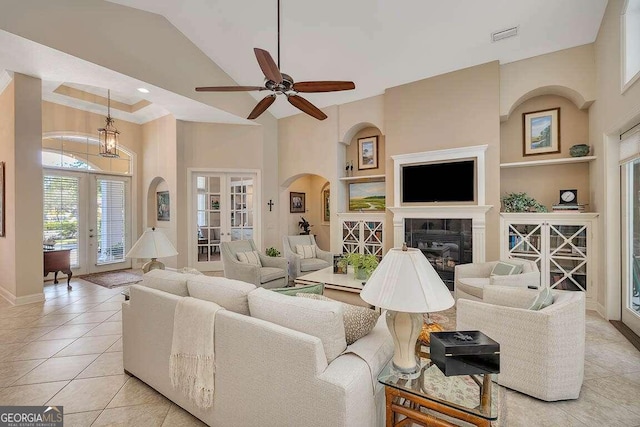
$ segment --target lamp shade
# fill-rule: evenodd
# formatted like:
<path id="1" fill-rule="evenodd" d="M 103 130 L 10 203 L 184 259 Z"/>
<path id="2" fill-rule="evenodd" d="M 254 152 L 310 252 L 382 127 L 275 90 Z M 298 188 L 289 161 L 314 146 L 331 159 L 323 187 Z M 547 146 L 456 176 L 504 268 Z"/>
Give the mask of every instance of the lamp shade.
<path id="1" fill-rule="evenodd" d="M 178 254 L 176 250 L 163 232 L 154 228 L 147 229 L 126 255 L 127 258 L 159 258 L 173 256 Z"/>
<path id="2" fill-rule="evenodd" d="M 391 249 L 384 257 L 367 282 L 360 295 L 363 300 L 371 304 L 384 309 L 408 313 L 424 313 L 440 311 L 450 308 L 454 305 L 454 300 L 448 288 L 426 258 L 418 248 Z"/>

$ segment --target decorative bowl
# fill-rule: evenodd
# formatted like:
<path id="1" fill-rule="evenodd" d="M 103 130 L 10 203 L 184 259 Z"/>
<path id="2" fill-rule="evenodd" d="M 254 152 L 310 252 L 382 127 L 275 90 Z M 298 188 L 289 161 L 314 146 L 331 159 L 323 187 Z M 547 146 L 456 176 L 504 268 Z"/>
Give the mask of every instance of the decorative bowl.
<path id="1" fill-rule="evenodd" d="M 587 144 L 576 144 L 578 145 L 573 145 L 569 150 L 569 154 L 573 157 L 582 157 L 588 155 L 590 150 L 590 146 Z"/>

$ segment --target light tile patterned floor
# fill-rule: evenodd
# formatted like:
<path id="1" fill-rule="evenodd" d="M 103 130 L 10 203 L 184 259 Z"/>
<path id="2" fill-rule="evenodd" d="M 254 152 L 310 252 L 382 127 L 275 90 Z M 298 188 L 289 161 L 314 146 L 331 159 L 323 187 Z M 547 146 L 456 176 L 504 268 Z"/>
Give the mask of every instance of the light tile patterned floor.
<path id="1" fill-rule="evenodd" d="M 150 426 L 200 426 L 204 424 L 137 379 L 124 374 L 122 364 L 121 316 L 122 288 L 109 289 L 75 278 L 72 291 L 68 292 L 65 285 L 45 284 L 46 302 L 14 307 L 0 299 L 0 405 L 64 405 L 65 426 L 101 426 L 105 425 Z M 640 353 L 610 324 L 593 312 L 587 312 L 587 323 L 585 379 L 580 398 L 573 401 L 546 403 L 510 390 L 506 391 L 506 416 L 501 425 L 510 427 L 531 426 L 640 426 Z"/>

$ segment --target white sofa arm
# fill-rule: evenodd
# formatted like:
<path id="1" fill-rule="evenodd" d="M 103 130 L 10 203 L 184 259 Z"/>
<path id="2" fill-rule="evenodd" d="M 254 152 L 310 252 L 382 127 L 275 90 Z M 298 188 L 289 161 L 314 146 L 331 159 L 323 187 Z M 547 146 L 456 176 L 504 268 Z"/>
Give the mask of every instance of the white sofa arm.
<path id="1" fill-rule="evenodd" d="M 532 304 L 538 294 L 538 290 L 508 286 L 488 286 L 490 287 L 485 287 L 483 295 L 483 302 L 494 305 L 516 308 L 528 309 Z"/>
<path id="2" fill-rule="evenodd" d="M 455 266 L 455 275 L 456 279 L 463 278 L 474 278 L 489 277 L 491 271 L 496 263 L 497 262 L 491 261 L 493 262 L 477 263 L 459 264 Z"/>
<path id="3" fill-rule="evenodd" d="M 532 271 L 532 272 L 510 275 L 494 275 L 490 276 L 490 285 L 517 287 L 525 288 L 532 287 L 538 288 L 540 285 L 540 271 Z"/>

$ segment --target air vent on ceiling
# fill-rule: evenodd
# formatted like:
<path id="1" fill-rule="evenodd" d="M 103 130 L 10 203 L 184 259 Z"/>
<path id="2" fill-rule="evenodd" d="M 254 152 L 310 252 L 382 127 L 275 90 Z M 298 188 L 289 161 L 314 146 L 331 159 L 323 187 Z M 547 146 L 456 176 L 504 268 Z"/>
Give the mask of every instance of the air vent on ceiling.
<path id="1" fill-rule="evenodd" d="M 492 41 L 492 42 L 496 42 L 504 39 L 512 37 L 517 36 L 518 32 L 518 26 L 510 28 L 503 30 L 491 33 Z"/>

